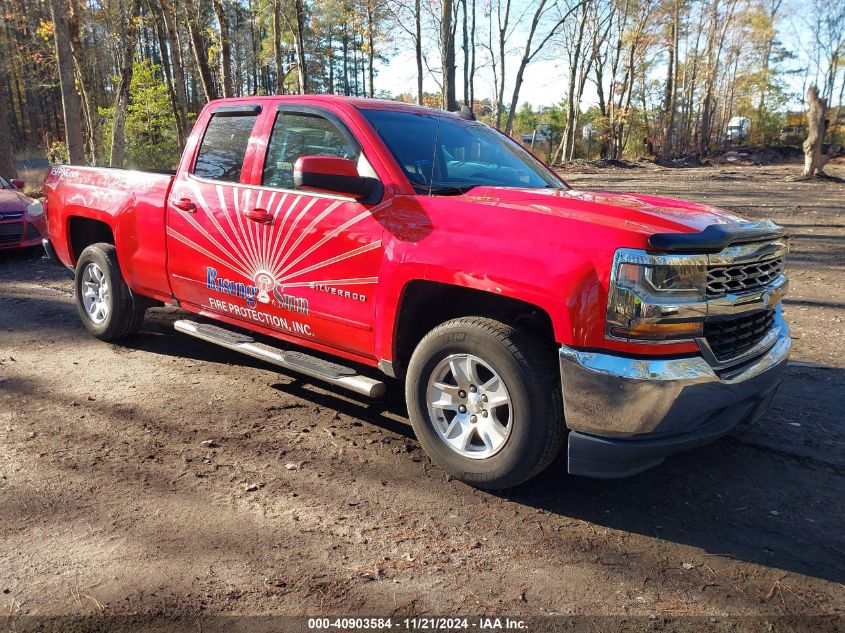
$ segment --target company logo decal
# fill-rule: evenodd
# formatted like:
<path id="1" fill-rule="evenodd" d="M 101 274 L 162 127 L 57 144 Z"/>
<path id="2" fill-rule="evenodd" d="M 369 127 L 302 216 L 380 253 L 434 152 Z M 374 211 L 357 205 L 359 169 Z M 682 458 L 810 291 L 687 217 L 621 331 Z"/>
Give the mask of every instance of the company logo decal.
<path id="1" fill-rule="evenodd" d="M 265 304 L 270 304 L 281 309 L 305 315 L 309 315 L 309 304 L 307 299 L 293 296 L 285 293 L 283 287 L 277 285 L 272 275 L 266 271 L 260 271 L 256 274 L 254 285 L 235 281 L 219 277 L 217 269 L 209 266 L 206 271 L 206 287 L 210 290 L 244 299 L 246 304 L 250 308 L 255 308 L 258 302 Z"/>
<path id="2" fill-rule="evenodd" d="M 255 282 L 258 289 L 257 300 L 264 304 L 270 303 L 270 297 L 268 293 L 275 289 L 275 280 L 271 273 L 264 271 L 259 271 L 256 275 Z"/>
<path id="3" fill-rule="evenodd" d="M 310 326 L 263 311 L 262 305 L 302 315 L 309 315 L 309 300 L 296 296 L 297 288 L 304 288 L 355 301 L 367 302 L 365 287 L 377 283 L 377 277 L 344 277 L 350 262 L 379 250 L 382 244 L 380 239 L 366 240 L 369 231 L 361 229 L 361 223 L 369 222 L 389 205 L 389 200 L 369 209 L 334 199 L 228 185 L 205 188 L 189 179 L 190 194 L 197 204 L 197 214 L 178 211 L 179 222 L 167 228 L 168 236 L 198 254 L 206 268 L 205 287 L 210 292 L 235 298 L 228 301 L 210 297 L 209 303 L 213 308 L 276 327 L 310 335 Z M 252 208 L 266 208 L 274 219 L 266 225 L 257 225 L 244 217 L 243 211 Z M 213 207 L 206 197 L 213 190 Z M 333 227 L 321 232 L 320 227 L 327 224 Z M 342 214 L 341 220 L 333 220 L 333 214 Z"/>
<path id="4" fill-rule="evenodd" d="M 245 299 L 248 306 L 252 308 L 256 306 L 255 296 L 258 290 L 256 286 L 246 284 L 218 277 L 218 271 L 212 267 L 207 267 L 206 285 L 207 289 L 218 292 Z"/>

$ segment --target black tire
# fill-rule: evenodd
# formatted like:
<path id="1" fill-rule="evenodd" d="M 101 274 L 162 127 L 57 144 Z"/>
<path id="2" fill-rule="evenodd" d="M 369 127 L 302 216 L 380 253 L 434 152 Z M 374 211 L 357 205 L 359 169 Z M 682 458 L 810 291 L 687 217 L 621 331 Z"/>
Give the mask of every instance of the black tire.
<path id="1" fill-rule="evenodd" d="M 77 262 L 75 276 L 75 295 L 78 312 L 84 326 L 94 337 L 106 341 L 117 340 L 136 333 L 141 327 L 146 309 L 135 310 L 133 304 L 131 294 L 119 267 L 115 246 L 107 243 L 96 243 L 85 248 Z M 86 309 L 83 297 L 83 281 L 86 270 L 93 263 L 102 273 L 109 287 L 108 297 L 105 302 L 108 308 L 107 315 L 98 322 Z"/>
<path id="2" fill-rule="evenodd" d="M 441 324 L 426 335 L 415 349 L 408 366 L 405 391 L 410 418 L 417 437 L 432 460 L 454 477 L 478 488 L 497 490 L 513 487 L 540 473 L 557 457 L 563 445 L 565 430 L 559 375 L 553 351 L 529 333 L 490 318 L 464 317 Z M 494 369 L 506 386 L 510 396 L 510 432 L 498 452 L 482 459 L 468 457 L 454 450 L 438 432 L 428 405 L 429 380 L 444 360 L 455 354 L 470 354 L 480 359 Z"/>

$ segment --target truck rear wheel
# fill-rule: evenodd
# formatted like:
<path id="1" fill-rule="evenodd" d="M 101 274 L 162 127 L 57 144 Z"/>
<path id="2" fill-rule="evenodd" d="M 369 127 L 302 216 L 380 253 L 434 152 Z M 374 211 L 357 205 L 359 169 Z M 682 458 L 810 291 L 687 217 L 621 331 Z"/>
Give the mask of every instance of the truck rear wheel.
<path id="1" fill-rule="evenodd" d="M 85 248 L 77 262 L 75 277 L 75 293 L 77 309 L 84 326 L 96 338 L 107 341 L 120 339 L 137 332 L 143 321 L 145 309 L 134 309 L 132 298 L 119 267 L 115 247 L 106 243 L 96 243 Z"/>
<path id="2" fill-rule="evenodd" d="M 502 489 L 514 486 L 538 474 L 552 462 L 562 448 L 564 429 L 559 373 L 549 349 L 528 333 L 489 318 L 464 317 L 441 324 L 426 335 L 416 348 L 409 363 L 406 381 L 406 396 L 410 417 L 417 437 L 432 460 L 454 477 L 479 488 Z"/>

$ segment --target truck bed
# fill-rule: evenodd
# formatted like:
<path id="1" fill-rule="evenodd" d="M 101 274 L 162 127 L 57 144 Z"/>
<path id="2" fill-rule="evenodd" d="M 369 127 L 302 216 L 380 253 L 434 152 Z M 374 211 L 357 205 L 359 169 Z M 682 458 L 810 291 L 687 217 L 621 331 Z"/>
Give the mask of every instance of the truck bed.
<path id="1" fill-rule="evenodd" d="M 136 293 L 157 298 L 170 295 L 166 274 L 165 219 L 167 198 L 174 179 L 175 171 L 155 170 L 144 171 L 108 168 L 53 165 L 48 172 L 44 187 L 47 201 L 48 231 L 58 257 L 68 266 L 74 266 L 80 253 L 69 236 L 72 224 L 83 223 L 92 230 L 110 229 L 118 254 L 120 265 L 129 286 Z"/>

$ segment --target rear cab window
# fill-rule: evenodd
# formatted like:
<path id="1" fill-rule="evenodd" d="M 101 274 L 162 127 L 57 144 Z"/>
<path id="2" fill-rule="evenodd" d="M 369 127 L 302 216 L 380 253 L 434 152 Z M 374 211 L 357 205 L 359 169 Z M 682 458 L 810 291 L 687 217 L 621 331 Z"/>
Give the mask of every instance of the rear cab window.
<path id="1" fill-rule="evenodd" d="M 232 112 L 215 112 L 209 121 L 196 157 L 193 172 L 195 176 L 212 180 L 237 183 L 241 180 L 247 148 L 261 110 L 254 112 L 250 111 Z"/>

